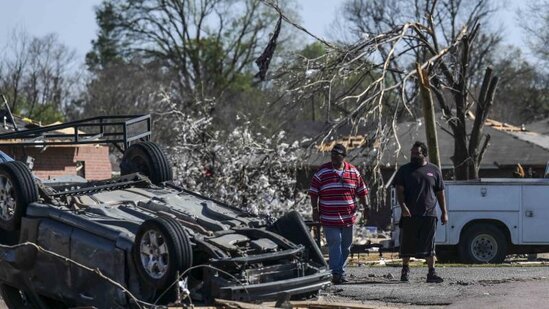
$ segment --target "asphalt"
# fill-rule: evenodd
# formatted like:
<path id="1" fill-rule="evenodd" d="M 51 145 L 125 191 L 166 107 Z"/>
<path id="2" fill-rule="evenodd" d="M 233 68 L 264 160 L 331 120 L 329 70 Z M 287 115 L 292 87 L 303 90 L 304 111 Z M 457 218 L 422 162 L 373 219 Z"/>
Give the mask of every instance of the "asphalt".
<path id="1" fill-rule="evenodd" d="M 326 291 L 326 297 L 341 301 L 345 300 L 362 303 L 371 307 L 410 308 L 439 308 L 443 307 L 456 308 L 526 308 L 549 308 L 549 266 L 516 266 L 490 267 L 485 266 L 467 267 L 437 267 L 437 273 L 446 280 L 441 284 L 425 283 L 427 267 L 412 267 L 410 283 L 403 283 L 399 281 L 400 273 L 400 267 L 348 267 L 350 283 L 331 287 Z"/>
<path id="2" fill-rule="evenodd" d="M 400 267 L 384 266 L 356 266 L 347 268 L 349 283 L 330 287 L 322 293 L 321 299 L 326 302 L 361 304 L 366 308 L 384 308 L 388 309 L 401 308 L 411 309 L 424 308 L 450 308 L 454 309 L 491 308 L 513 309 L 520 308 L 549 308 L 549 266 L 525 266 L 513 265 L 493 267 L 487 266 L 457 267 L 446 267 L 439 265 L 436 272 L 444 278 L 444 283 L 434 284 L 425 282 L 427 269 L 423 267 L 411 267 L 410 283 L 399 282 Z M 0 309 L 8 308 L 0 299 Z"/>

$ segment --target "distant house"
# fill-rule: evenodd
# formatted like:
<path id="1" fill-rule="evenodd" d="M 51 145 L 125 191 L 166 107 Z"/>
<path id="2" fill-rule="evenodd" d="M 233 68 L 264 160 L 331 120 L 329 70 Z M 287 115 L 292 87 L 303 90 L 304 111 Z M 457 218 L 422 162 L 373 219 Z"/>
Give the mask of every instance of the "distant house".
<path id="1" fill-rule="evenodd" d="M 513 177 L 519 163 L 528 176 L 537 177 L 543 177 L 546 165 L 549 160 L 549 136 L 535 132 L 530 131 L 525 127 L 518 127 L 488 119 L 485 123 L 484 133 L 490 134 L 491 138 L 488 147 L 481 164 L 479 174 L 481 178 L 498 178 Z M 361 169 L 366 162 L 371 162 L 374 150 L 380 145 L 368 145 L 366 141 L 367 131 L 360 131 L 357 135 L 341 134 L 337 140 L 332 140 L 318 147 L 318 151 L 310 156 L 304 169 L 299 173 L 298 178 L 301 188 L 307 188 L 312 175 L 321 164 L 330 160 L 330 146 L 336 142 L 340 142 L 350 146 L 348 160 Z M 409 162 L 409 155 L 412 144 L 417 140 L 426 142 L 424 122 L 416 121 L 399 123 L 396 127 L 400 150 L 395 138 L 384 146 L 384 154 L 381 162 L 379 162 L 384 182 L 388 183 L 398 167 Z M 447 128 L 437 127 L 439 148 L 442 170 L 445 179 L 453 179 L 453 163 L 451 159 L 454 149 L 454 141 Z M 384 228 L 389 224 L 390 216 L 390 207 L 383 207 L 372 214 L 369 224 Z M 364 152 L 365 148 L 370 148 L 370 152 Z"/>
<path id="2" fill-rule="evenodd" d="M 17 160 L 25 162 L 32 162 L 34 175 L 42 179 L 46 179 L 68 175 L 78 175 L 90 180 L 109 179 L 112 175 L 112 170 L 111 163 L 109 159 L 109 146 L 95 144 L 73 145 L 27 146 L 17 145 L 18 140 L 2 141 L 5 143 L 13 143 L 13 145 L 0 145 L 0 150 Z M 0 123 L 0 133 L 13 132 L 17 129 L 24 130 L 39 127 L 39 125 L 29 120 L 15 116 L 13 123 L 7 120 L 12 118 L 4 116 L 3 123 Z"/>
<path id="3" fill-rule="evenodd" d="M 511 125 L 488 119 L 485 124 L 483 133 L 491 135 L 490 142 L 480 166 L 479 174 L 480 178 L 512 177 L 518 163 L 534 177 L 541 177 L 549 158 L 549 143 L 543 135 L 536 132 L 529 131 L 525 128 Z M 394 167 L 395 163 L 399 166 L 409 161 L 409 150 L 415 140 L 426 141 L 425 132 L 425 127 L 422 121 L 408 122 L 399 124 L 397 129 L 401 149 L 397 152 L 397 145 L 395 140 L 388 144 L 386 150 L 387 156 L 383 163 L 385 167 Z M 453 163 L 452 159 L 454 148 L 454 140 L 447 129 L 437 126 L 437 132 L 442 170 L 446 179 L 453 179 Z"/>
<path id="4" fill-rule="evenodd" d="M 479 173 L 481 178 L 511 177 L 519 163 L 526 171 L 530 170 L 533 177 L 542 177 L 549 158 L 549 135 L 531 131 L 526 127 L 518 127 L 488 119 L 485 124 L 483 133 L 491 135 L 490 142 L 481 164 Z M 384 175 L 384 179 L 388 180 L 397 167 L 409 162 L 409 154 L 411 145 L 416 141 L 426 141 L 425 127 L 421 119 L 417 121 L 399 123 L 396 128 L 398 140 L 393 139 L 384 146 L 384 154 L 380 163 Z M 314 169 L 330 159 L 329 154 L 332 145 L 338 142 L 347 145 L 349 149 L 348 159 L 358 166 L 371 161 L 373 153 L 364 153 L 364 148 L 377 149 L 377 145 L 368 145 L 366 141 L 367 131 L 360 134 L 347 136 L 343 134 L 336 140 L 331 140 L 317 147 L 318 151 L 312 154 L 307 162 L 308 167 Z M 453 163 L 452 159 L 454 148 L 454 139 L 448 132 L 448 128 L 437 126 L 437 131 L 441 164 L 446 179 L 453 179 Z"/>

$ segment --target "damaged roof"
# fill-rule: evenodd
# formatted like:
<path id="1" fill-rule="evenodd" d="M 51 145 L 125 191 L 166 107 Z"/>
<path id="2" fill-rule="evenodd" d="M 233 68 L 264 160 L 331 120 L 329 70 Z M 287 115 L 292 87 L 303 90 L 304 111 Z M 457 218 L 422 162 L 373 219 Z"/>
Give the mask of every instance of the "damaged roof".
<path id="1" fill-rule="evenodd" d="M 489 144 L 481 164 L 481 168 L 486 169 L 507 165 L 515 165 L 519 163 L 523 165 L 534 165 L 545 166 L 549 158 L 549 140 L 547 136 L 518 127 L 488 119 L 487 118 L 483 131 L 484 134 L 490 134 L 490 139 Z M 409 162 L 409 150 L 412 144 L 417 140 L 426 142 L 425 128 L 422 118 L 421 120 L 401 123 L 397 125 L 397 134 L 401 148 L 398 152 L 398 159 L 395 159 L 395 153 L 397 150 L 397 143 L 394 139 L 387 145 L 386 154 L 383 161 L 384 165 L 394 165 L 395 160 L 400 165 Z M 450 129 L 444 120 L 439 117 L 437 119 L 437 132 L 441 163 L 443 168 L 450 168 L 454 165 L 451 159 L 454 149 L 454 140 L 450 133 Z M 467 130 L 469 133 L 472 126 L 472 119 L 468 119 Z"/>
<path id="2" fill-rule="evenodd" d="M 549 136 L 528 130 L 529 127 L 519 127 L 489 119 L 487 119 L 482 133 L 490 134 L 490 141 L 481 165 L 482 169 L 495 169 L 499 166 L 513 166 L 517 164 L 536 166 L 545 166 L 549 159 Z M 416 140 L 426 142 L 425 128 L 423 118 L 416 121 L 411 121 L 398 123 L 396 128 L 400 149 L 394 137 L 385 145 L 381 163 L 384 167 L 393 167 L 396 162 L 399 166 L 409 162 L 409 149 Z M 318 146 L 319 151 L 314 152 L 307 160 L 308 164 L 315 166 L 330 161 L 330 155 L 327 151 L 337 142 L 349 141 L 353 146 L 358 143 L 359 147 L 350 147 L 348 151 L 348 161 L 356 165 L 372 162 L 376 154 L 376 148 L 380 145 L 374 145 L 373 149 L 366 144 L 365 135 L 349 135 L 349 131 L 343 129 L 338 131 L 340 138 L 331 140 Z M 454 150 L 454 140 L 449 127 L 441 115 L 437 113 L 437 133 L 442 168 L 453 168 L 452 158 Z M 468 133 L 472 126 L 473 116 L 469 115 L 467 126 Z M 367 131 L 358 130 L 362 133 Z"/>

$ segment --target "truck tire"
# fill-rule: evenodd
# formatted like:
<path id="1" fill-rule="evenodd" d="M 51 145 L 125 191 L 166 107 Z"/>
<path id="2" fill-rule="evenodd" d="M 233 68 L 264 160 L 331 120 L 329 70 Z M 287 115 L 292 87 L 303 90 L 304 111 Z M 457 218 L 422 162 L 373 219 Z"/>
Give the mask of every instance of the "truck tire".
<path id="1" fill-rule="evenodd" d="M 136 235 L 134 244 L 133 253 L 134 262 L 141 280 L 145 285 L 152 287 L 158 292 L 156 296 L 167 291 L 167 289 L 174 290 L 172 285 L 177 278 L 177 272 L 180 275 L 192 266 L 193 260 L 193 253 L 190 240 L 182 225 L 174 219 L 163 217 L 159 217 L 147 220 L 140 226 Z M 164 295 L 168 297 L 173 293 L 169 291 Z"/>
<path id="2" fill-rule="evenodd" d="M 0 164 L 0 228 L 9 231 L 16 231 L 19 227 L 21 222 L 21 218 L 26 212 L 28 204 L 39 200 L 38 189 L 32 174 L 28 168 L 24 163 L 17 161 L 11 161 Z"/>
<path id="3" fill-rule="evenodd" d="M 466 263 L 502 263 L 506 257 L 508 244 L 507 239 L 502 230 L 495 226 L 490 224 L 476 224 L 465 230 L 460 241 L 459 250 L 461 260 Z"/>
<path id="4" fill-rule="evenodd" d="M 170 162 L 165 154 L 157 144 L 152 142 L 142 142 L 131 145 L 125 152 L 120 164 L 121 175 L 125 175 L 138 172 L 148 177 L 153 184 L 160 184 L 161 182 L 173 180 L 173 174 Z"/>

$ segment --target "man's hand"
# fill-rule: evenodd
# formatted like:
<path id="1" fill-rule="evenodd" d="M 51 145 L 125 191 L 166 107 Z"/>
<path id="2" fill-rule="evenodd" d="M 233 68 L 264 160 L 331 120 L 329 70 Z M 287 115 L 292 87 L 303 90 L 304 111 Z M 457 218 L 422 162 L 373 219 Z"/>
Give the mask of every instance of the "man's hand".
<path id="1" fill-rule="evenodd" d="M 404 217 L 411 217 L 411 214 L 409 210 L 406 206 L 401 206 L 401 216 Z"/>
<path id="2" fill-rule="evenodd" d="M 397 185 L 396 190 L 397 195 L 397 199 L 401 209 L 401 216 L 404 217 L 411 217 L 411 214 L 405 203 L 405 188 L 401 185 Z"/>
<path id="3" fill-rule="evenodd" d="M 318 196 L 316 195 L 311 195 L 311 202 L 312 216 L 313 222 L 319 222 L 319 213 L 318 200 Z"/>
<path id="4" fill-rule="evenodd" d="M 441 221 L 442 225 L 445 225 L 448 221 L 448 216 L 446 212 L 443 212 L 441 215 Z"/>

